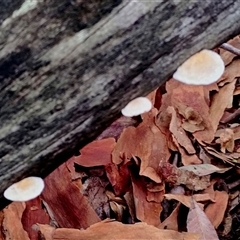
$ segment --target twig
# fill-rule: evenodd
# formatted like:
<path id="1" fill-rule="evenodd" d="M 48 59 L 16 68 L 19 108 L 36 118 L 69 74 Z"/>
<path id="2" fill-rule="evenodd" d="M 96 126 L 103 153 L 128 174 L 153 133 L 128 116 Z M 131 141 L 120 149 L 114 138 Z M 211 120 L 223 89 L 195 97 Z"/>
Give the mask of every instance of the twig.
<path id="1" fill-rule="evenodd" d="M 233 113 L 227 117 L 223 120 L 220 122 L 224 123 L 228 123 L 234 120 L 238 117 L 240 116 L 240 108 L 238 109 Z"/>
<path id="2" fill-rule="evenodd" d="M 236 55 L 240 56 L 240 49 L 236 48 L 231 45 L 227 43 L 224 43 L 219 47 L 230 52 Z"/>

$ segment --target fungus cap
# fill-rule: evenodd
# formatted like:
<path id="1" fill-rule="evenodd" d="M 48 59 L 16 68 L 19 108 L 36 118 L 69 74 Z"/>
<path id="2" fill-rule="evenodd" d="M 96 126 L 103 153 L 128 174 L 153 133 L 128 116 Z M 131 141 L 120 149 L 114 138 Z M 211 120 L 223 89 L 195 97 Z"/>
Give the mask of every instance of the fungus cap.
<path id="1" fill-rule="evenodd" d="M 144 97 L 139 97 L 135 99 L 134 99 L 127 104 L 121 111 L 124 116 L 129 117 L 137 116 L 143 113 L 150 111 L 152 107 L 152 103 L 151 102 L 148 98 Z"/>
<path id="2" fill-rule="evenodd" d="M 224 63 L 222 59 L 219 54 L 215 53 L 214 51 L 208 50 L 205 49 L 195 54 L 185 61 L 177 70 L 173 75 L 173 78 L 179 81 L 187 84 L 198 85 L 207 85 L 217 81 L 222 75 L 224 71 L 225 68 Z"/>
<path id="3" fill-rule="evenodd" d="M 44 188 L 44 182 L 42 178 L 38 177 L 27 177 L 29 178 L 24 178 L 24 179 L 18 182 L 13 184 L 4 191 L 4 197 L 9 200 L 14 201 L 27 201 L 33 199 L 38 196 L 40 195 Z"/>

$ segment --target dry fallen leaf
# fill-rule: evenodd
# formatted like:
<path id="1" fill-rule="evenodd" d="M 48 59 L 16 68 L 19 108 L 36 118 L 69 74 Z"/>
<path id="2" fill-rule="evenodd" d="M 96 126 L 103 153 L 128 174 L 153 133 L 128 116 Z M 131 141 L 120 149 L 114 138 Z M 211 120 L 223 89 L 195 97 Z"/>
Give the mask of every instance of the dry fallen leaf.
<path id="1" fill-rule="evenodd" d="M 114 164 L 110 164 L 106 166 L 105 165 L 106 174 L 110 182 L 113 187 L 115 194 L 119 196 L 123 195 L 131 189 L 131 182 L 129 170 L 127 164 L 122 164 L 118 166 L 119 165 Z"/>
<path id="2" fill-rule="evenodd" d="M 188 196 L 180 194 L 164 194 L 164 197 L 168 200 L 169 200 L 173 199 L 178 201 L 185 205 L 186 207 L 191 208 L 192 204 L 192 198 L 196 200 L 195 201 L 199 202 L 204 201 L 209 201 L 207 200 L 215 201 L 214 198 L 213 200 L 209 194 L 195 194 L 192 196 Z"/>
<path id="3" fill-rule="evenodd" d="M 106 187 L 109 183 L 108 180 L 103 177 L 97 176 L 91 176 L 86 179 L 82 185 L 81 193 L 86 197 L 89 203 L 95 211 L 97 214 L 102 220 L 106 218 L 106 217 L 110 217 L 110 208 L 108 198 L 106 194 Z"/>
<path id="4" fill-rule="evenodd" d="M 19 240 L 30 240 L 30 239 L 27 233 L 23 228 L 22 222 L 21 221 L 23 212 L 25 208 L 25 203 L 19 202 L 13 202 L 7 207 L 3 210 L 4 214 L 3 224 L 2 226 L 5 237 L 6 240 L 12 240 L 10 239 Z"/>
<path id="5" fill-rule="evenodd" d="M 217 240 L 219 239 L 217 234 L 213 226 L 208 218 L 201 208 L 200 208 L 197 203 L 193 198 L 192 200 L 192 207 L 189 212 L 187 219 L 187 226 L 188 232 L 201 234 L 201 236 L 200 240 Z"/>
<path id="6" fill-rule="evenodd" d="M 214 133 L 216 132 L 219 122 L 224 112 L 227 107 L 232 107 L 233 93 L 235 86 L 236 80 L 235 80 L 228 84 L 227 84 L 221 88 L 220 88 L 219 92 L 215 93 L 213 96 L 209 112 L 212 125 Z"/>
<path id="7" fill-rule="evenodd" d="M 123 224 L 118 222 L 112 221 L 104 221 L 93 225 L 85 230 L 58 228 L 60 229 L 55 229 L 47 225 L 38 224 L 39 229 L 42 234 L 47 236 L 51 235 L 51 237 L 46 240 L 91 240 L 95 239 L 102 240 L 119 239 L 140 240 L 138 239 L 150 240 L 154 239 L 155 240 L 169 239 L 174 240 L 199 240 L 199 234 L 183 232 L 181 233 L 176 231 L 170 230 L 164 230 L 148 225 L 145 223 L 127 224 Z"/>
<path id="8" fill-rule="evenodd" d="M 178 170 L 178 174 L 177 183 L 175 184 L 179 185 L 183 184 L 188 188 L 191 190 L 197 191 L 205 189 L 210 185 L 210 175 L 203 176 L 199 176 L 192 172 L 186 170 L 176 169 Z"/>
<path id="9" fill-rule="evenodd" d="M 75 156 L 74 158 L 74 162 L 81 166 L 88 167 L 103 166 L 107 165 L 111 163 L 111 154 L 116 144 L 115 139 L 113 138 L 105 138 L 107 139 L 97 140 L 92 142 L 87 145 L 80 150 L 81 155 L 79 156 Z"/>
<path id="10" fill-rule="evenodd" d="M 180 144 L 188 153 L 189 154 L 195 154 L 196 152 L 195 148 L 193 146 L 191 141 L 184 130 L 181 125 L 181 118 L 180 120 L 177 116 L 176 110 L 171 106 L 170 106 L 167 108 L 167 112 L 172 115 L 169 128 L 171 133 L 173 134 L 179 145 Z"/>
<path id="11" fill-rule="evenodd" d="M 229 128 L 225 128 L 223 132 L 221 133 L 219 137 L 221 137 L 215 141 L 217 142 L 215 143 L 220 143 L 221 147 L 221 151 L 224 153 L 225 153 L 227 149 L 228 152 L 233 152 L 235 144 L 234 141 L 234 134 L 233 130 Z"/>
<path id="12" fill-rule="evenodd" d="M 42 194 L 43 199 L 48 205 L 51 209 L 54 215 L 54 217 L 58 223 L 60 227 L 86 228 L 100 220 L 96 213 L 93 209 L 85 196 L 81 193 L 81 189 L 77 181 L 72 182 L 71 175 L 66 166 L 66 163 L 64 163 L 53 172 L 45 178 L 45 188 Z"/>
<path id="13" fill-rule="evenodd" d="M 226 84 L 231 82 L 236 78 L 240 76 L 240 72 L 239 68 L 240 64 L 240 59 L 236 58 L 232 63 L 225 68 L 225 71 L 223 75 L 223 79 L 218 83 L 218 86 L 222 87 L 223 86 Z"/>
<path id="14" fill-rule="evenodd" d="M 190 171 L 199 176 L 205 176 L 215 172 L 219 173 L 223 173 L 231 169 L 231 167 L 227 168 L 219 168 L 211 164 L 201 164 L 197 165 L 191 165 L 179 167 L 178 169 L 183 170 Z"/>
<path id="15" fill-rule="evenodd" d="M 50 223 L 50 219 L 48 215 L 44 209 L 42 207 L 42 203 L 40 197 L 38 197 L 34 199 L 26 202 L 26 207 L 23 213 L 22 218 L 22 222 L 24 230 L 27 231 L 28 235 L 29 235 L 30 239 L 37 239 L 38 235 L 36 231 L 33 230 L 32 226 L 37 223 L 44 224 L 48 224 Z"/>
<path id="16" fill-rule="evenodd" d="M 143 115 L 143 122 L 136 127 L 129 127 L 124 130 L 119 139 L 113 151 L 112 155 L 112 159 L 113 163 L 118 164 L 129 161 L 133 157 L 139 157 L 141 161 L 140 170 L 140 175 L 148 177 L 154 181 L 160 183 L 161 179 L 157 172 L 158 166 L 161 161 L 166 162 L 170 156 L 170 152 L 167 146 L 167 142 L 165 134 L 156 126 L 154 122 L 157 111 L 156 109 L 151 109 L 153 110 Z"/>
<path id="17" fill-rule="evenodd" d="M 169 217 L 168 217 L 157 227 L 160 229 L 166 229 L 171 230 L 178 231 L 178 219 L 179 209 L 181 204 L 179 202 L 178 204 L 172 212 Z"/>
<path id="18" fill-rule="evenodd" d="M 182 164 L 185 166 L 186 165 L 197 164 L 201 164 L 202 162 L 198 157 L 196 154 L 188 154 L 184 148 L 180 146 L 178 142 L 177 141 L 173 135 L 172 137 L 173 141 L 177 147 L 177 148 L 181 155 Z"/>
<path id="19" fill-rule="evenodd" d="M 209 107 L 207 104 L 205 97 L 206 94 L 203 86 L 197 86 L 187 85 L 181 84 L 176 88 L 172 90 L 171 101 L 172 105 L 179 113 L 183 117 L 183 121 L 182 126 L 186 131 L 192 132 L 195 138 L 199 141 L 211 142 L 214 138 L 214 134 L 209 114 Z"/>
<path id="20" fill-rule="evenodd" d="M 220 225 L 223 220 L 224 216 L 228 203 L 229 195 L 224 191 L 215 191 L 215 202 L 208 205 L 205 210 L 205 213 L 215 228 L 216 228 Z"/>
<path id="21" fill-rule="evenodd" d="M 157 226 L 160 224 L 160 216 L 162 209 L 161 202 L 163 199 L 164 194 L 164 190 L 156 193 L 157 195 L 152 201 L 148 201 L 147 198 L 148 193 L 147 186 L 146 182 L 144 181 L 145 179 L 137 174 L 135 169 L 131 171 L 131 172 L 133 191 L 133 196 L 135 205 L 136 213 L 136 218 L 143 222 L 145 222 L 150 225 Z"/>

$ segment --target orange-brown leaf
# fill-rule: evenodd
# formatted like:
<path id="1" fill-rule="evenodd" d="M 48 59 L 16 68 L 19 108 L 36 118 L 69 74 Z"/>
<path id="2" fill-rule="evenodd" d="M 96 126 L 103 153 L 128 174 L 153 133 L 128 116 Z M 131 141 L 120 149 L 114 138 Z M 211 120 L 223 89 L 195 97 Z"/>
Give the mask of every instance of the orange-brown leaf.
<path id="1" fill-rule="evenodd" d="M 49 224 L 50 220 L 49 216 L 46 212 L 42 207 L 42 203 L 40 198 L 38 197 L 34 199 L 26 202 L 26 207 L 23 213 L 22 218 L 22 222 L 24 230 L 27 231 L 30 238 L 31 239 L 38 239 L 38 234 L 32 227 L 33 225 L 37 223 L 44 224 Z"/>
<path id="2" fill-rule="evenodd" d="M 215 191 L 215 202 L 213 203 L 211 203 L 206 207 L 205 212 L 207 216 L 215 228 L 216 228 L 220 225 L 223 220 L 225 212 L 227 207 L 229 196 L 225 191 Z"/>
<path id="3" fill-rule="evenodd" d="M 177 240 L 181 239 L 184 240 L 199 240 L 199 234 L 189 233 L 183 232 L 181 233 L 176 231 L 170 230 L 164 230 L 148 225 L 145 223 L 128 224 L 128 225 L 113 221 L 104 221 L 93 225 L 89 228 L 85 230 L 58 228 L 60 229 L 54 229 L 50 226 L 38 225 L 42 234 L 45 236 L 46 231 L 49 237 L 51 231 L 52 237 L 47 240 L 91 240 L 96 239 L 100 240 L 121 239 L 128 239 L 137 240 L 141 239 L 148 240 L 153 240 L 151 239 L 158 240 L 166 239 Z"/>
<path id="4" fill-rule="evenodd" d="M 133 156 L 139 157 L 141 161 L 140 170 L 140 174 L 149 178 L 156 182 L 161 182 L 161 179 L 157 172 L 160 161 L 166 161 L 169 159 L 170 155 L 165 134 L 161 132 L 159 128 L 154 123 L 157 110 L 153 109 L 152 111 L 143 115 L 143 121 L 137 128 L 131 127 L 126 128 L 121 135 L 112 154 L 112 159 L 115 164 L 119 164 L 124 161 L 125 162 L 129 161 Z"/>
<path id="5" fill-rule="evenodd" d="M 75 156 L 74 158 L 74 162 L 82 166 L 87 167 L 104 166 L 111 163 L 111 154 L 113 150 L 116 143 L 114 138 L 105 138 L 107 139 L 97 140 L 92 142 L 87 145 L 80 150 L 81 154 L 80 156 Z"/>
<path id="6" fill-rule="evenodd" d="M 45 179 L 45 188 L 42 194 L 43 199 L 48 205 L 51 209 L 53 213 L 56 220 L 61 227 L 86 228 L 100 220 L 99 218 L 89 203 L 87 198 L 80 192 L 81 188 L 77 182 L 73 182 L 70 174 L 67 168 L 65 163 L 64 163 L 48 176 Z"/>
<path id="7" fill-rule="evenodd" d="M 3 210 L 4 214 L 3 226 L 3 229 L 6 239 L 23 240 L 30 240 L 30 239 L 27 233 L 23 228 L 23 226 L 21 220 L 23 212 L 25 208 L 25 203 L 19 202 L 13 202 Z"/>
<path id="8" fill-rule="evenodd" d="M 196 233 L 201 234 L 201 240 L 217 240 L 219 239 L 217 234 L 213 226 L 208 218 L 201 208 L 199 206 L 195 200 L 192 200 L 192 207 L 189 212 L 187 219 L 187 226 L 188 232 Z"/>

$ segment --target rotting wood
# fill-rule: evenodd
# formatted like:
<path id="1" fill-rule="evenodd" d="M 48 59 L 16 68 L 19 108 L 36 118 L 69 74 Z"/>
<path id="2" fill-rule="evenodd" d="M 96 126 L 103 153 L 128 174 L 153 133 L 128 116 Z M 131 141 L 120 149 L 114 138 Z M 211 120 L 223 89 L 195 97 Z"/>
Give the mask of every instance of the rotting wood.
<path id="1" fill-rule="evenodd" d="M 191 55 L 203 48 L 212 48 L 222 43 L 240 32 L 239 15 L 240 0 L 204 1 L 181 1 L 177 0 L 159 1 L 99 0 L 48 0 L 44 1 L 40 0 L 5 0 L 4 10 L 0 9 L 0 145 L 0 189 L 1 209 L 8 203 L 2 196 L 4 189 L 21 178 L 31 175 L 45 176 L 58 166 L 80 148 L 92 140 L 114 120 L 119 116 L 121 108 L 130 100 L 138 96 L 145 95 L 168 79 L 176 68 Z"/>

